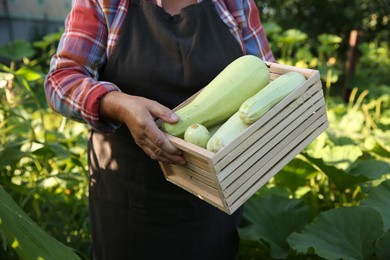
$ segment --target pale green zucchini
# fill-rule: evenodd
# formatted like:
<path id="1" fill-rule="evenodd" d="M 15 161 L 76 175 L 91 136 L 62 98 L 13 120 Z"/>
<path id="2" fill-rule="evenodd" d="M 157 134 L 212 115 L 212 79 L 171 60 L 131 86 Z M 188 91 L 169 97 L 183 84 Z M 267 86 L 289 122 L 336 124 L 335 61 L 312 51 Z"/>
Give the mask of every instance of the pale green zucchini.
<path id="1" fill-rule="evenodd" d="M 237 138 L 243 131 L 249 127 L 249 124 L 244 123 L 240 118 L 238 112 L 236 112 L 224 123 L 222 125 L 211 137 L 207 144 L 207 149 L 211 151 L 216 153 Z"/>
<path id="2" fill-rule="evenodd" d="M 207 142 L 208 142 L 210 138 L 210 134 L 208 130 L 205 126 L 198 124 L 191 124 L 186 130 L 184 134 L 184 140 L 199 146 L 203 148 L 206 148 Z"/>
<path id="3" fill-rule="evenodd" d="M 239 109 L 239 116 L 244 122 L 248 124 L 252 124 L 265 114 L 269 109 L 279 102 L 305 81 L 305 77 L 301 74 L 297 72 L 289 72 L 282 75 L 270 82 L 267 86 L 262 89 L 256 94 L 243 102 Z"/>
<path id="4" fill-rule="evenodd" d="M 176 124 L 172 124 L 165 122 L 162 123 L 161 129 L 166 132 L 174 136 L 182 136 L 187 128 L 193 124 L 201 124 L 207 127 L 215 125 L 226 120 L 239 109 L 240 105 L 247 99 L 255 94 L 268 84 L 270 75 L 269 70 L 265 63 L 258 57 L 251 55 L 245 55 L 235 60 L 230 64 L 220 73 L 188 104 L 175 112 L 180 117 L 180 121 Z"/>

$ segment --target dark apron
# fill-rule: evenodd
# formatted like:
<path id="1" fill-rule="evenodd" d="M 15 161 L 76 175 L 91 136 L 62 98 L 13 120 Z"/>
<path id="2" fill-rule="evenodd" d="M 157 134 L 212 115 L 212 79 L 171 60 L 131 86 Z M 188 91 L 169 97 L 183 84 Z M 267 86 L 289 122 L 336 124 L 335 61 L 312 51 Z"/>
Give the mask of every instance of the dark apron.
<path id="1" fill-rule="evenodd" d="M 236 231 L 242 215 L 242 209 L 230 216 L 166 180 L 157 162 L 152 160 L 136 145 L 127 128 L 123 126 L 115 134 L 107 135 L 91 129 L 89 136 L 90 206 L 94 259 L 133 259 L 137 260 L 174 259 L 225 260 L 234 259 L 238 251 L 238 236 Z M 240 46 L 218 15 L 211 0 L 185 7 L 180 14 L 171 16 L 158 6 L 148 2 L 138 0 L 131 3 L 121 35 L 106 66 L 102 71 L 100 80 L 113 82 L 125 93 L 141 96 L 157 101 L 172 109 L 207 84 L 233 60 L 243 55 Z"/>

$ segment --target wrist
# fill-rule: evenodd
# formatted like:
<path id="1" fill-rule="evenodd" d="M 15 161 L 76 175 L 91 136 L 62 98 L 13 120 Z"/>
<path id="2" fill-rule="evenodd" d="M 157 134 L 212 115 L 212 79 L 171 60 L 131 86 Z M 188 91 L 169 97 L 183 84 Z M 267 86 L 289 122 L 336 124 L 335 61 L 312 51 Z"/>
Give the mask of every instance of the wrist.
<path id="1" fill-rule="evenodd" d="M 99 114 L 101 118 L 102 119 L 108 121 L 113 121 L 118 123 L 122 123 L 123 122 L 122 118 L 122 114 L 121 101 L 120 101 L 125 94 L 119 91 L 111 91 L 106 94 L 101 98 L 99 106 Z"/>

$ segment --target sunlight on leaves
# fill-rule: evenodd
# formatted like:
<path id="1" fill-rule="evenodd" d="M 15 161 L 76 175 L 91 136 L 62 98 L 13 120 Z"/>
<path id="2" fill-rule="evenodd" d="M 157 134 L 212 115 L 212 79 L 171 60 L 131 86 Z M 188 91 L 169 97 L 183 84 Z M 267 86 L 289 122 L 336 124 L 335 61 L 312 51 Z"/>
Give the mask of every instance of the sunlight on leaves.
<path id="1" fill-rule="evenodd" d="M 317 255 L 326 259 L 368 259 L 375 252 L 375 241 L 383 235 L 383 222 L 379 213 L 372 208 L 356 207 L 351 208 L 338 208 L 323 212 L 310 224 L 306 226 L 300 233 L 292 233 L 288 238 L 288 242 L 292 248 L 301 253 L 305 253 L 312 250 Z"/>

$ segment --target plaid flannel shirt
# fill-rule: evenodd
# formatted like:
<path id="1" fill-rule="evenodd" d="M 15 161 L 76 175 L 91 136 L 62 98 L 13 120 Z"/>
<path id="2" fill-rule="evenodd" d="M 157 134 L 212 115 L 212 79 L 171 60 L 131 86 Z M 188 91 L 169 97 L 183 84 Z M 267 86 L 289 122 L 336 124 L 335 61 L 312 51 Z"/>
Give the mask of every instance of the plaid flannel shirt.
<path id="1" fill-rule="evenodd" d="M 99 116 L 99 100 L 110 91 L 121 91 L 117 86 L 109 82 L 99 81 L 99 69 L 107 62 L 118 39 L 122 26 L 130 5 L 130 0 L 74 0 L 72 8 L 65 21 L 65 29 L 60 41 L 57 52 L 52 58 L 49 71 L 44 84 L 47 100 L 50 107 L 64 116 L 80 122 L 86 123 L 98 130 L 105 132 L 114 132 L 118 125 L 101 120 Z M 244 54 L 250 54 L 258 56 L 264 60 L 275 61 L 269 45 L 259 17 L 259 12 L 253 0 L 213 0 L 217 11 L 223 21 L 240 44 Z M 161 0 L 151 0 L 155 4 L 161 6 Z"/>

